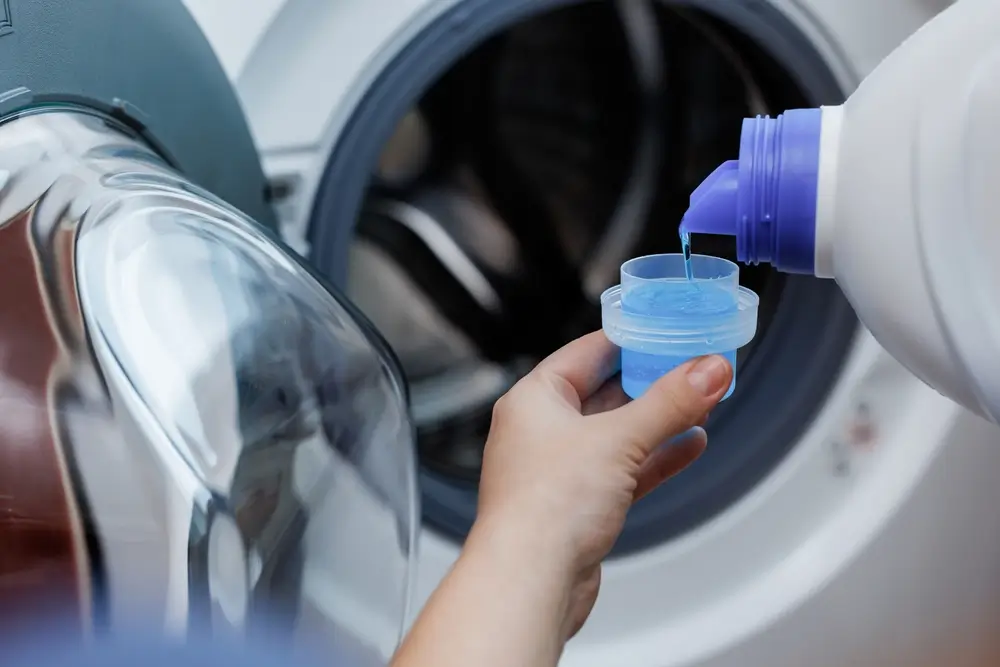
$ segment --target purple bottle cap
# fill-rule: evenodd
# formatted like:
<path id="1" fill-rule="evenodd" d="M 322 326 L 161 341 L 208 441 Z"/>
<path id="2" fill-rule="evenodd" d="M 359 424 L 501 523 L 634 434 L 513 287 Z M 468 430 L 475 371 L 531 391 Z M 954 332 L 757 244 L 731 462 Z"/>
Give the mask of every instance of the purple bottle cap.
<path id="1" fill-rule="evenodd" d="M 681 232 L 736 236 L 738 261 L 751 264 L 770 263 L 783 272 L 813 274 L 815 263 L 815 232 L 822 112 L 819 108 L 788 111 L 774 118 L 764 117 L 745 119 L 743 123 L 739 159 L 723 163 L 692 193 L 689 208 L 681 223 Z"/>

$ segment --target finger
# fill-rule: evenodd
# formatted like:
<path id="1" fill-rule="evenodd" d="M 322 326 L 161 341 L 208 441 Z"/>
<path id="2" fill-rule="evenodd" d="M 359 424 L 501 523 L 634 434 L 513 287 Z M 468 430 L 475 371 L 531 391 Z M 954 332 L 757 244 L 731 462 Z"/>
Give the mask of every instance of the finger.
<path id="1" fill-rule="evenodd" d="M 621 385 L 621 379 L 619 375 L 615 375 L 607 381 L 583 403 L 581 411 L 583 415 L 595 415 L 617 409 L 625 405 L 631 400 L 624 392 Z"/>
<path id="2" fill-rule="evenodd" d="M 575 340 L 555 352 L 540 363 L 530 374 L 550 375 L 568 382 L 580 397 L 581 401 L 589 397 L 620 369 L 620 350 L 608 340 L 602 331 L 597 331 Z"/>
<path id="3" fill-rule="evenodd" d="M 620 408 L 598 417 L 609 422 L 606 426 L 616 432 L 626 436 L 639 450 L 636 454 L 644 459 L 670 438 L 702 422 L 707 414 L 721 399 L 730 385 L 732 378 L 732 370 L 727 360 L 717 355 L 695 358 L 675 369 L 657 381 L 639 398 Z"/>
<path id="4" fill-rule="evenodd" d="M 653 452 L 643 465 L 637 477 L 637 484 L 632 500 L 637 501 L 654 490 L 667 480 L 684 470 L 705 451 L 707 444 L 707 435 L 703 428 L 695 427 L 675 438 L 665 445 Z"/>
<path id="5" fill-rule="evenodd" d="M 583 416 L 597 415 L 615 410 L 627 404 L 633 400 L 623 391 L 620 374 L 616 374 L 603 385 L 582 404 L 581 412 Z M 706 412 L 695 422 L 693 426 L 705 426 L 710 413 Z"/>

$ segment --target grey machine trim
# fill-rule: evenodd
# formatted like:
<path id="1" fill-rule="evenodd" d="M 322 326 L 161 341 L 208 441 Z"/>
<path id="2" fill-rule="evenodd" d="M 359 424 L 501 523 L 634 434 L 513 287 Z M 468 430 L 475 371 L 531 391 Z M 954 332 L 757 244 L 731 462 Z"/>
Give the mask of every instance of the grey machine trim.
<path id="1" fill-rule="evenodd" d="M 258 155 L 238 98 L 210 45 L 181 0 L 85 0 L 0 0 L 0 122 L 20 111 L 42 106 L 65 105 L 82 107 L 106 113 L 135 130 L 174 167 L 195 182 L 272 230 L 276 225 Z"/>

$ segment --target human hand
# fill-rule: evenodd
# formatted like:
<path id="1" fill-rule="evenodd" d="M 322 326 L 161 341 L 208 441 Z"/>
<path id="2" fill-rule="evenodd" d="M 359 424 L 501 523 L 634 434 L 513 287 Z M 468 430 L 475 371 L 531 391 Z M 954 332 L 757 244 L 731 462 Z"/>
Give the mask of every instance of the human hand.
<path id="1" fill-rule="evenodd" d="M 562 626 L 565 640 L 577 632 L 594 606 L 600 582 L 600 562 L 607 556 L 620 533 L 631 504 L 695 461 L 708 444 L 705 432 L 700 427 L 729 387 L 733 372 L 726 360 L 718 356 L 702 357 L 686 363 L 655 383 L 641 398 L 631 402 L 622 391 L 618 377 L 619 352 L 600 331 L 574 341 L 545 360 L 497 402 L 486 447 L 480 485 L 478 518 L 468 541 L 500 545 L 529 554 L 526 565 L 564 576 L 566 601 Z"/>

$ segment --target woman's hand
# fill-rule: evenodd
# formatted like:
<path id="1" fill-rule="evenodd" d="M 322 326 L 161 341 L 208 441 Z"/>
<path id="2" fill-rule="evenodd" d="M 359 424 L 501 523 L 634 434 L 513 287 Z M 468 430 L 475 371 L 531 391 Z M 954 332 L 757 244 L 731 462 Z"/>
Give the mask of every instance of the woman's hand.
<path id="1" fill-rule="evenodd" d="M 703 451 L 708 440 L 700 427 L 729 387 L 733 372 L 723 357 L 714 356 L 692 360 L 653 385 L 641 399 L 629 402 L 617 377 L 619 352 L 599 331 L 571 343 L 545 360 L 496 404 L 486 450 L 480 487 L 479 516 L 472 540 L 491 533 L 493 539 L 518 540 L 536 551 L 532 557 L 557 559 L 569 579 L 572 603 L 563 627 L 567 638 L 581 628 L 596 600 L 600 579 L 600 565 L 619 536 L 631 504 L 692 463 Z"/>
<path id="2" fill-rule="evenodd" d="M 431 599 L 393 662 L 394 667 L 555 667 L 565 641 L 581 627 L 596 601 L 600 580 L 600 564 L 618 538 L 631 504 L 695 460 L 706 447 L 706 434 L 699 426 L 728 389 L 733 371 L 721 356 L 691 360 L 654 384 L 640 399 L 630 402 L 619 387 L 617 350 L 599 331 L 571 343 L 545 360 L 496 404 L 486 450 L 480 486 L 478 518 L 454 568 Z"/>

